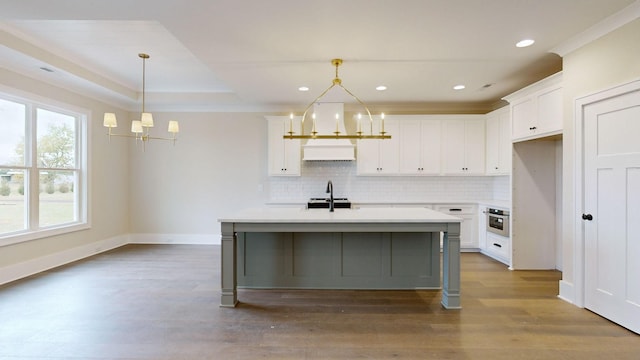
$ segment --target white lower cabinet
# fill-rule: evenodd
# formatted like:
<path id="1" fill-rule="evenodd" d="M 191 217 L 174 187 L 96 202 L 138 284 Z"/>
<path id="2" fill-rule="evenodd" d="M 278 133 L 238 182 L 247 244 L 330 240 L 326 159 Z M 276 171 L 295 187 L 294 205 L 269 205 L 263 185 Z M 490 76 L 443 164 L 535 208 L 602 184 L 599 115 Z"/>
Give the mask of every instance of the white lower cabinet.
<path id="1" fill-rule="evenodd" d="M 460 246 L 461 249 L 466 250 L 478 251 L 479 248 L 477 231 L 478 227 L 477 205 L 473 204 L 440 204 L 434 206 L 434 210 L 447 214 L 462 218 L 460 238 L 461 241 Z"/>
<path id="2" fill-rule="evenodd" d="M 495 259 L 502 262 L 507 265 L 510 265 L 511 249 L 511 242 L 510 238 L 502 236 L 490 232 L 486 232 L 486 246 L 484 250 L 486 254 Z"/>

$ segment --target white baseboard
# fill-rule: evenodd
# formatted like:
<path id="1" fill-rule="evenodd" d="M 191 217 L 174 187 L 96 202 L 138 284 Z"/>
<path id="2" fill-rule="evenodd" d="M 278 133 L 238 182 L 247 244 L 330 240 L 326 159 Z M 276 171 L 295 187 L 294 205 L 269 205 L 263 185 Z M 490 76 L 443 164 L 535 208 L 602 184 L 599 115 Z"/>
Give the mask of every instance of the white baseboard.
<path id="1" fill-rule="evenodd" d="M 129 234 L 129 243 L 134 244 L 179 244 L 202 245 L 220 245 L 221 241 L 220 234 Z"/>
<path id="2" fill-rule="evenodd" d="M 129 243 L 128 235 L 124 235 L 95 242 L 85 245 L 69 249 L 45 256 L 3 267 L 0 272 L 0 285 L 4 284 L 42 272 L 57 267 L 107 251 L 120 247 Z"/>
<path id="3" fill-rule="evenodd" d="M 85 245 L 69 249 L 45 256 L 0 268 L 0 285 L 4 284 L 82 259 L 129 244 L 183 244 L 206 245 L 221 245 L 220 234 L 128 234 L 95 242 Z"/>
<path id="4" fill-rule="evenodd" d="M 558 298 L 575 305 L 577 305 L 575 299 L 575 289 L 573 283 L 568 282 L 564 280 L 560 280 L 559 283 L 559 293 Z"/>

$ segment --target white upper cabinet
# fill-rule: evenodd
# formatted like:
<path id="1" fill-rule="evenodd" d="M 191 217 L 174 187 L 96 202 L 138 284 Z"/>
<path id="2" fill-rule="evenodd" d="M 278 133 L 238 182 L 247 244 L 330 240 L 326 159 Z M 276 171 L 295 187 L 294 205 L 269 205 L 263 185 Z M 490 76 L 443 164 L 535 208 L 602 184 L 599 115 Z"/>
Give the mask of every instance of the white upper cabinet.
<path id="1" fill-rule="evenodd" d="M 283 135 L 292 129 L 296 133 L 300 134 L 300 117 L 294 117 L 292 121 L 288 116 L 267 116 L 268 128 L 268 172 L 269 176 L 299 176 L 301 168 L 301 141 L 298 139 L 283 139 Z"/>
<path id="2" fill-rule="evenodd" d="M 511 137 L 511 125 L 509 107 L 504 107 L 487 114 L 486 122 L 486 175 L 507 175 L 511 173 L 512 144 Z"/>
<path id="3" fill-rule="evenodd" d="M 399 126 L 397 121 L 392 118 L 386 118 L 384 124 L 384 129 L 387 135 L 391 135 L 391 139 L 366 139 L 357 141 L 357 175 L 385 175 L 398 174 L 399 168 Z M 375 119 L 372 125 L 374 135 L 379 133 L 380 129 L 380 123 L 379 119 Z M 363 132 L 368 134 L 367 128 L 363 125 Z"/>
<path id="4" fill-rule="evenodd" d="M 485 175 L 485 116 L 468 115 L 453 119 L 443 120 L 442 145 L 443 171 L 445 175 Z"/>
<path id="5" fill-rule="evenodd" d="M 510 103 L 512 127 L 512 141 L 514 142 L 533 139 L 562 133 L 563 127 L 563 104 L 562 81 L 562 73 L 557 73 L 538 82 L 516 92 L 504 98 Z"/>
<path id="6" fill-rule="evenodd" d="M 400 156 L 399 173 L 405 175 L 439 175 L 441 172 L 441 158 L 442 120 L 438 119 L 427 119 L 423 116 L 404 116 L 400 122 Z"/>

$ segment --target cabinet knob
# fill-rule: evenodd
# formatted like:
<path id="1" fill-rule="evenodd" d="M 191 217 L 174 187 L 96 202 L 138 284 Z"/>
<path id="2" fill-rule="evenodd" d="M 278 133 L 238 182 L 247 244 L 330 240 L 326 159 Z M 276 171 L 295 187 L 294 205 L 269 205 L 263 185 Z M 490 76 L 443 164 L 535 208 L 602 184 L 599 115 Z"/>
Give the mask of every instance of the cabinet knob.
<path id="1" fill-rule="evenodd" d="M 583 220 L 592 221 L 593 219 L 593 218 L 592 214 L 582 214 L 582 218 Z"/>

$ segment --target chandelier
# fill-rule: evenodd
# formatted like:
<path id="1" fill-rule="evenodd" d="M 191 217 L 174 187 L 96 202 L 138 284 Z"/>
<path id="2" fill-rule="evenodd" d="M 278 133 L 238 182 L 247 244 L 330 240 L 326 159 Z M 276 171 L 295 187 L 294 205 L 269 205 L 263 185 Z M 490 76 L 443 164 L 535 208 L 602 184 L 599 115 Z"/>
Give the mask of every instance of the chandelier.
<path id="1" fill-rule="evenodd" d="M 144 151 L 146 144 L 149 140 L 168 140 L 172 141 L 174 145 L 179 131 L 179 126 L 178 121 L 172 120 L 168 122 L 168 132 L 173 135 L 170 137 L 156 137 L 150 135 L 150 128 L 154 127 L 153 117 L 151 113 L 145 111 L 145 61 L 151 57 L 147 54 L 141 53 L 137 55 L 142 59 L 142 108 L 140 120 L 133 120 L 131 123 L 131 130 L 132 134 L 117 134 L 112 132 L 112 128 L 117 127 L 117 121 L 115 113 L 104 113 L 103 126 L 108 128 L 109 142 L 112 136 L 121 137 L 127 137 L 134 138 L 136 142 L 142 141 Z"/>
<path id="2" fill-rule="evenodd" d="M 290 115 L 289 131 L 283 135 L 283 139 L 389 139 L 392 137 L 384 131 L 384 113 L 381 113 L 380 120 L 380 130 L 378 134 L 373 134 L 373 118 L 369 109 L 358 97 L 342 85 L 342 81 L 338 75 L 339 66 L 343 63 L 343 59 L 332 59 L 331 63 L 335 68 L 335 77 L 332 82 L 332 85 L 323 92 L 306 107 L 302 116 L 300 134 L 296 134 L 293 130 L 293 114 Z M 312 114 L 312 129 L 309 135 L 304 133 L 304 124 L 308 113 L 312 106 L 317 103 L 335 86 L 339 86 L 341 88 L 361 105 L 367 113 L 369 122 L 369 130 L 368 134 L 362 131 L 361 114 L 358 114 L 356 134 L 351 135 L 347 134 L 341 134 L 337 125 L 336 131 L 331 134 L 318 134 L 316 131 L 316 120 L 315 113 Z M 338 121 L 338 116 L 336 113 L 336 124 Z"/>

